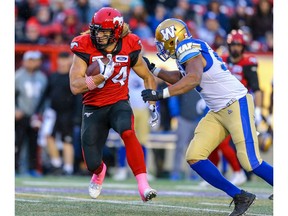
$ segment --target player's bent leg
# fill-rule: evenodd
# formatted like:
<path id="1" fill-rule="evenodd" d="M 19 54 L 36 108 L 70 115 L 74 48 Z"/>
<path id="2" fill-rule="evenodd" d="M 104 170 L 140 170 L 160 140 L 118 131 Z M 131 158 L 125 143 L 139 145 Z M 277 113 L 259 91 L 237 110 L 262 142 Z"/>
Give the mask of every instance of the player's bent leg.
<path id="1" fill-rule="evenodd" d="M 208 160 L 202 160 L 195 162 L 197 160 L 191 160 L 187 162 L 189 163 L 191 168 L 197 172 L 202 178 L 215 187 L 225 192 L 230 196 L 233 198 L 233 199 L 230 205 L 234 202 L 235 206 L 233 212 L 229 215 L 232 216 L 239 216 L 244 214 L 249 208 L 254 201 L 256 197 L 254 194 L 252 194 L 240 189 L 228 181 L 219 171 L 215 165 Z"/>
<path id="2" fill-rule="evenodd" d="M 264 180 L 269 184 L 272 186 L 273 186 L 273 167 L 264 161 L 258 166 L 258 167 L 253 170 L 254 175 L 255 174 Z"/>
<path id="3" fill-rule="evenodd" d="M 241 190 L 237 187 L 231 183 L 223 176 L 215 165 L 207 159 L 205 160 L 200 160 L 195 163 L 192 163 L 196 160 L 189 160 L 188 163 L 189 163 L 191 168 L 197 172 L 203 179 L 213 186 L 225 192 L 230 196 L 233 198 L 236 195 L 241 193 Z"/>
<path id="4" fill-rule="evenodd" d="M 134 130 L 126 130 L 121 134 L 121 138 L 123 139 L 126 149 L 127 161 L 133 173 L 136 178 L 138 184 L 138 188 L 141 199 L 145 202 L 148 201 L 157 196 L 157 191 L 151 188 L 148 183 L 144 155 L 141 144 L 139 142 L 137 138 Z"/>
<path id="5" fill-rule="evenodd" d="M 121 137 L 125 145 L 126 149 L 126 153 L 127 161 L 135 177 L 138 174 L 146 172 L 146 168 L 143 150 L 141 145 L 137 138 L 134 130 L 125 130 L 121 135 Z"/>
<path id="6" fill-rule="evenodd" d="M 254 145 L 258 144 L 258 142 L 254 143 L 244 143 L 242 142 L 235 145 L 237 150 L 237 155 L 242 166 L 246 171 L 251 171 L 258 176 L 264 180 L 273 187 L 273 167 L 264 161 L 262 161 L 262 159 L 259 155 L 259 149 Z M 247 146 L 251 146 L 249 152 L 247 152 Z M 252 148 L 255 151 L 251 151 Z"/>

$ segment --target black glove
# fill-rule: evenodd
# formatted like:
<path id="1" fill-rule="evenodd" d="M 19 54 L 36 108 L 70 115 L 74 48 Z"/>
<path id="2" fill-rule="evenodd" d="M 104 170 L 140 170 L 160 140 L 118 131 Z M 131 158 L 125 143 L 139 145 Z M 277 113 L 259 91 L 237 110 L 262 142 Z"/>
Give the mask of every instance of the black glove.
<path id="1" fill-rule="evenodd" d="M 141 92 L 142 99 L 143 97 L 144 102 L 149 101 L 155 101 L 162 100 L 163 98 L 163 90 L 159 91 L 157 91 L 150 89 L 146 89 Z"/>
<path id="2" fill-rule="evenodd" d="M 142 57 L 145 61 L 149 70 L 153 73 L 153 72 L 155 69 L 156 68 L 154 63 L 151 63 L 147 57 L 142 56 Z"/>

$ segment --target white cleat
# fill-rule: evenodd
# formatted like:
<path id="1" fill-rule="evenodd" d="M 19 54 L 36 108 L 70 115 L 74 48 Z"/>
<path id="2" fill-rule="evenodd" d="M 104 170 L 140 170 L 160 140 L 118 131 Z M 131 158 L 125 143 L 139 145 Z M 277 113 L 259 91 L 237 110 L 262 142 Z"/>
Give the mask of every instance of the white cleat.
<path id="1" fill-rule="evenodd" d="M 102 189 L 102 185 L 99 185 L 95 183 L 91 182 L 90 181 L 89 190 L 89 194 L 91 198 L 96 199 L 100 194 Z"/>
<path id="2" fill-rule="evenodd" d="M 103 164 L 103 168 L 101 172 L 101 173 L 97 174 L 99 175 L 93 174 L 93 175 L 90 182 L 89 187 L 89 194 L 91 198 L 95 199 L 100 195 L 102 188 L 102 184 L 104 180 L 107 168 L 105 164 Z"/>
<path id="3" fill-rule="evenodd" d="M 147 202 L 147 201 L 151 200 L 157 196 L 157 191 L 155 189 L 149 188 L 147 189 L 145 189 L 143 196 L 141 193 L 141 197 L 143 201 L 143 202 Z"/>

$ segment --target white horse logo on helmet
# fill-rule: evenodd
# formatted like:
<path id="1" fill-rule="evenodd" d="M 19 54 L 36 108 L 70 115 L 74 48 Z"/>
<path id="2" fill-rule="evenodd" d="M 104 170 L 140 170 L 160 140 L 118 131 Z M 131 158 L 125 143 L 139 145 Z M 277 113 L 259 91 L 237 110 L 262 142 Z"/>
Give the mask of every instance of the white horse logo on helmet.
<path id="1" fill-rule="evenodd" d="M 123 24 L 123 17 L 116 16 L 118 17 L 113 18 L 113 24 L 117 23 L 118 20 L 119 25 L 122 26 Z"/>

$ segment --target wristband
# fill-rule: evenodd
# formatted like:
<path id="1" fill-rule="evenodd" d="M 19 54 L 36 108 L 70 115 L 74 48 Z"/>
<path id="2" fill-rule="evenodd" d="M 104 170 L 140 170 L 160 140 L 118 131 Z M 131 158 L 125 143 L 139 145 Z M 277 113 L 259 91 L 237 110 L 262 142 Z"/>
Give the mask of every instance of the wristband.
<path id="1" fill-rule="evenodd" d="M 171 96 L 170 95 L 168 87 L 167 86 L 164 90 L 163 88 L 163 98 L 167 98 Z"/>
<path id="2" fill-rule="evenodd" d="M 96 88 L 97 87 L 93 80 L 92 76 L 85 76 L 85 81 L 87 86 L 89 90 L 92 90 Z"/>
<path id="3" fill-rule="evenodd" d="M 155 67 L 153 71 L 152 72 L 157 78 L 158 75 L 161 70 L 160 68 Z"/>

